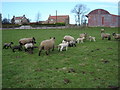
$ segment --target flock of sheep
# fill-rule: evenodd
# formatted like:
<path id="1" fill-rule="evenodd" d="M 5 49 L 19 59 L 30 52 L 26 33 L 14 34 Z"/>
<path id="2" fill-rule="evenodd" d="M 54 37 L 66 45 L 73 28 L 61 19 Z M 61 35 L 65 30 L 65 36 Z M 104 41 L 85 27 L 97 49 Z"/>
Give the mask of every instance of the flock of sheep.
<path id="1" fill-rule="evenodd" d="M 69 46 L 71 47 L 75 46 L 76 48 L 76 43 L 81 43 L 79 42 L 83 43 L 85 41 L 83 40 L 89 39 L 91 41 L 96 41 L 95 38 L 96 37 L 88 36 L 87 33 L 82 33 L 84 34 L 80 34 L 79 39 L 78 37 L 75 41 L 74 37 L 73 37 L 69 35 L 65 35 L 63 38 L 62 43 L 61 42 L 58 46 L 57 44 L 57 47 L 59 51 L 63 51 L 64 49 L 67 50 Z M 10 46 L 14 43 L 12 42 L 8 43 L 4 43 L 3 48 L 4 49 L 6 49 L 10 47 L 14 53 L 15 51 L 16 50 L 22 51 L 24 46 L 25 53 L 27 51 L 31 51 L 29 50 L 33 51 L 34 48 L 38 48 L 33 45 L 36 44 L 36 40 L 33 36 L 33 38 L 24 38 L 19 40 L 19 45 L 14 46 Z M 40 56 L 42 50 L 45 50 L 47 56 L 52 48 L 52 51 L 54 51 L 55 45 L 55 37 L 54 37 L 52 38 L 51 38 L 47 40 L 45 40 L 41 42 L 39 47 L 39 51 L 38 55 Z M 104 38 L 108 38 L 108 40 L 111 40 L 111 34 L 107 33 L 106 34 L 104 29 L 101 29 L 101 35 L 102 41 Z M 120 39 L 120 34 L 113 33 L 112 35 L 114 39 Z"/>

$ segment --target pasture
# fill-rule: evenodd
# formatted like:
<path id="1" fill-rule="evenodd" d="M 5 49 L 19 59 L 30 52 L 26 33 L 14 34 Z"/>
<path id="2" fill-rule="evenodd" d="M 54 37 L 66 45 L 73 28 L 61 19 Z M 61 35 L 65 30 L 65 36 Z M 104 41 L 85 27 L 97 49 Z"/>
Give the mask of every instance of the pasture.
<path id="1" fill-rule="evenodd" d="M 84 44 L 79 44 L 78 43 L 76 47 L 68 47 L 68 51 L 59 52 L 56 47 L 55 49 L 55 50 L 50 52 L 50 53 L 47 57 L 44 51 L 41 52 L 41 56 L 38 56 L 38 50 L 39 49 L 35 48 L 32 55 L 26 52 L 22 51 L 16 51 L 15 53 L 10 49 L 2 49 L 2 87 L 5 88 L 114 88 L 118 87 L 118 68 L 120 68 L 118 65 L 118 42 L 120 42 L 113 39 L 109 41 L 108 39 L 102 40 L 100 36 L 100 29 L 102 28 L 97 28 L 73 29 L 57 29 L 51 30 L 53 29 L 47 30 L 2 30 L 2 46 L 5 42 L 9 42 L 13 41 L 14 45 L 18 45 L 18 40 L 25 37 L 33 37 L 33 35 L 36 39 L 36 46 L 39 46 L 40 42 L 43 40 L 49 39 L 49 37 L 56 37 L 55 44 L 57 46 L 62 40 L 65 35 L 70 35 L 74 37 L 76 39 L 78 38 L 80 33 L 87 33 L 92 36 L 96 37 L 96 42 L 91 42 L 88 40 L 83 43 Z M 116 28 L 105 28 L 106 32 L 111 34 L 114 32 L 118 33 L 118 29 Z"/>

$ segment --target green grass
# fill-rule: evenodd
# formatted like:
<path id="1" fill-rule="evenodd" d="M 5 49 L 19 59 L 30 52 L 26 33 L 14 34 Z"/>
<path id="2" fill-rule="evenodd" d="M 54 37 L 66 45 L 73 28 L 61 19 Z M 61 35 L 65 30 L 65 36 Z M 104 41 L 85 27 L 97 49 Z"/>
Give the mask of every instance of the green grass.
<path id="1" fill-rule="evenodd" d="M 56 37 L 56 46 L 60 43 L 65 35 L 70 35 L 76 38 L 78 38 L 80 33 L 85 33 L 85 32 L 92 36 L 96 36 L 96 42 L 91 42 L 87 40 L 85 43 L 81 44 L 77 44 L 77 47 L 70 47 L 69 46 L 68 51 L 58 52 L 57 48 L 47 56 L 46 55 L 44 51 L 42 51 L 41 56 L 38 56 L 38 49 L 35 49 L 33 54 L 29 54 L 23 51 L 21 52 L 16 51 L 14 54 L 11 49 L 3 49 L 2 54 L 2 82 L 3 88 L 96 88 L 98 87 L 103 88 L 107 88 L 111 86 L 114 87 L 118 87 L 118 67 L 119 69 L 118 62 L 118 41 L 117 41 L 112 38 L 112 40 L 110 41 L 106 40 L 108 39 L 102 40 L 101 41 L 100 32 L 100 28 L 87 28 L 83 29 L 70 29 L 56 30 L 58 29 L 52 30 L 3 30 L 2 33 L 3 37 L 2 38 L 2 44 L 6 42 L 10 42 L 13 41 L 14 45 L 18 45 L 18 40 L 25 37 L 35 37 L 37 42 L 36 46 L 39 46 L 39 43 L 43 40 L 47 39 L 50 37 Z M 110 33 L 114 32 L 118 32 L 118 28 L 105 28 L 106 32 Z M 75 72 L 70 72 L 71 68 L 75 70 Z M 64 79 L 66 79 L 70 82 L 66 83 L 65 83 Z"/>

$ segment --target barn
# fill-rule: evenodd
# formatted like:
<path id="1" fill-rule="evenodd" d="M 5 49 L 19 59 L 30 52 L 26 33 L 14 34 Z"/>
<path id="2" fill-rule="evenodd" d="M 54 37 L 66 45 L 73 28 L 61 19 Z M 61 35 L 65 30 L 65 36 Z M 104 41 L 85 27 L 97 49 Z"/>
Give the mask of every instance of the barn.
<path id="1" fill-rule="evenodd" d="M 120 27 L 120 22 L 119 24 L 120 19 L 120 15 L 115 15 L 111 14 L 107 11 L 103 9 L 97 9 L 92 11 L 87 15 L 86 16 L 88 19 L 88 26 L 93 27 L 100 27 L 98 26 L 103 27 Z"/>

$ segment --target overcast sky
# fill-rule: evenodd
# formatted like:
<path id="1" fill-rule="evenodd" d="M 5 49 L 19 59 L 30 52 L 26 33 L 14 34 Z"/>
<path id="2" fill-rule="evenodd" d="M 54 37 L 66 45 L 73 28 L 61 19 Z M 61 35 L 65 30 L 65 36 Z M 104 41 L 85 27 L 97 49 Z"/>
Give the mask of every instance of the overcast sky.
<path id="1" fill-rule="evenodd" d="M 74 15 L 71 11 L 77 3 L 78 4 L 84 4 L 89 8 L 89 12 L 87 13 L 85 14 L 87 14 L 91 11 L 97 9 L 104 9 L 111 13 L 112 14 L 118 15 L 118 1 L 120 0 L 58 0 L 60 1 L 56 0 L 2 0 L 2 10 L 1 8 L 0 12 L 2 12 L 2 16 L 3 18 L 7 18 L 11 19 L 13 16 L 13 15 L 17 16 L 21 16 L 25 14 L 27 18 L 29 18 L 32 22 L 36 21 L 37 12 L 38 13 L 42 14 L 41 15 L 41 16 L 40 20 L 44 21 L 47 20 L 49 15 L 52 14 L 50 15 L 55 15 L 56 13 L 56 9 L 59 16 L 60 15 L 69 15 L 70 17 L 70 23 L 73 24 L 75 23 L 74 16 Z"/>

